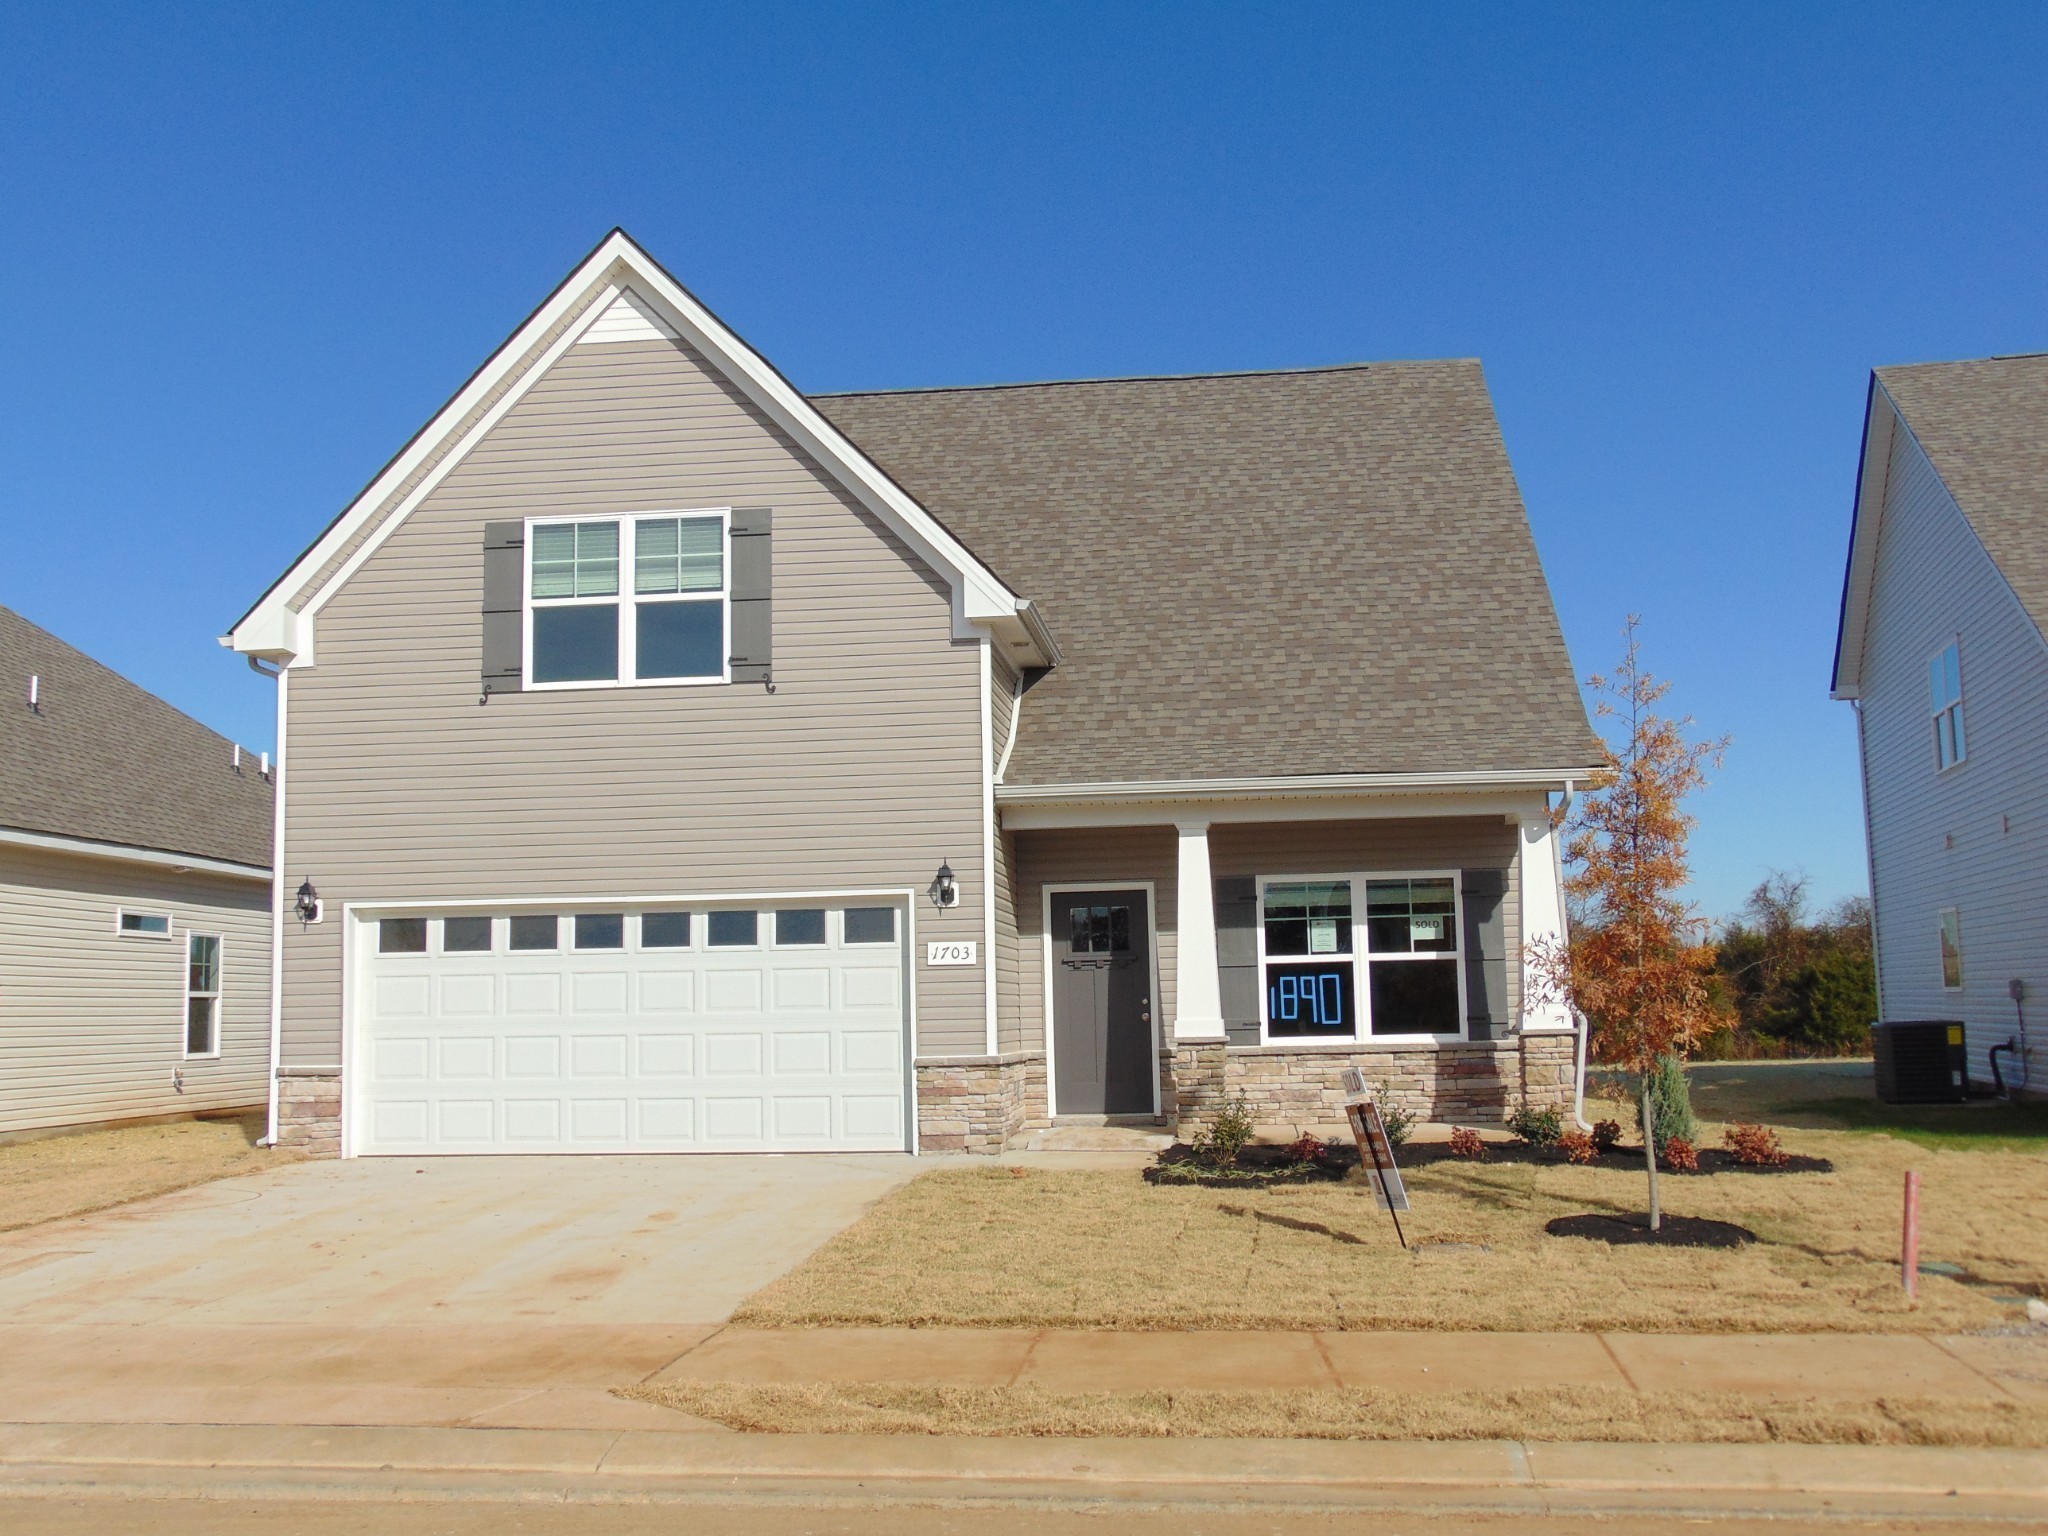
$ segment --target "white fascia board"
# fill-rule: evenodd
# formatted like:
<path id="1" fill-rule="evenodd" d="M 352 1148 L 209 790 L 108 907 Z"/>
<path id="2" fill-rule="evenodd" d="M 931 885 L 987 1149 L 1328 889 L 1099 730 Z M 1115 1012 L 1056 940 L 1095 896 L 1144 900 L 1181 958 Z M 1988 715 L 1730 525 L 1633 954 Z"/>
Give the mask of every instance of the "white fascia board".
<path id="1" fill-rule="evenodd" d="M 622 231 L 615 231 L 496 354 L 234 629 L 228 638 L 236 650 L 280 661 L 309 663 L 313 639 L 311 620 L 325 602 L 602 313 L 619 290 L 630 286 L 688 341 L 707 356 L 767 414 L 953 586 L 955 618 L 977 636 L 982 625 L 1016 616 L 1021 600 L 822 416 L 786 379 L 695 299 Z M 470 430 L 461 446 L 442 457 L 434 470 L 295 614 L 286 605 L 307 579 L 353 539 L 393 491 L 441 447 L 450 431 L 498 387 L 534 344 L 601 281 L 607 288 Z"/>
<path id="2" fill-rule="evenodd" d="M 1206 822 L 1212 825 L 1443 818 L 1496 818 L 1513 823 L 1545 814 L 1550 800 L 1544 791 L 1527 789 L 1439 793 L 1304 796 L 1247 795 L 1161 800 L 1102 801 L 1058 804 L 1018 804 L 1002 801 L 998 786 L 998 816 L 1005 831 L 1134 827 L 1171 827 L 1183 822 Z"/>
<path id="3" fill-rule="evenodd" d="M 1844 579 L 1831 698 L 1851 701 L 1861 697 L 1861 670 L 1877 550 L 1883 517 L 1893 439 L 1899 425 L 1898 411 L 1874 374 L 1871 382 L 1856 493 L 1853 504 L 1850 548 Z"/>
<path id="4" fill-rule="evenodd" d="M 200 856 L 0 827 L 0 843 L 67 854 L 170 869 L 176 872 L 205 873 L 268 883 L 272 877 L 272 869 Z"/>
<path id="5" fill-rule="evenodd" d="M 1005 786 L 999 790 L 1000 799 L 1009 804 L 1058 803 L 1072 804 L 1104 801 L 1216 799 L 1240 797 L 1399 794 L 1435 791 L 1476 792 L 1519 789 L 1561 791 L 1569 785 L 1583 784 L 1605 770 L 1596 764 L 1571 767 L 1471 772 L 1446 771 L 1403 774 L 1362 774 L 1258 777 Z"/>

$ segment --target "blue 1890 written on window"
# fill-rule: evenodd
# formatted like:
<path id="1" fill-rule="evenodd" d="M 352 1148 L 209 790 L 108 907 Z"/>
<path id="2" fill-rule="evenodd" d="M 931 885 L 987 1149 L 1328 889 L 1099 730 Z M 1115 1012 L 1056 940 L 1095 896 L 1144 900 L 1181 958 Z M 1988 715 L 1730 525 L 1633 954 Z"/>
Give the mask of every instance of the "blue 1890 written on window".
<path id="1" fill-rule="evenodd" d="M 1349 1037 L 1356 1033 L 1356 985 L 1350 881 L 1270 883 L 1264 893 L 1265 971 L 1267 1034 L 1276 1038 L 1328 1036 Z"/>

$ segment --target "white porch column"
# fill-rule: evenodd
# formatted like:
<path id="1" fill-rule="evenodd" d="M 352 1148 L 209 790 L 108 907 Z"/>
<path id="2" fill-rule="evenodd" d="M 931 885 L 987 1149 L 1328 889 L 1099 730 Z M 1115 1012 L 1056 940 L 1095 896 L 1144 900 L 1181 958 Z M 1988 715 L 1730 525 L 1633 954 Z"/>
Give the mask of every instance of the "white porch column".
<path id="1" fill-rule="evenodd" d="M 1173 1023 L 1174 1041 L 1221 1041 L 1226 1036 L 1221 1008 L 1217 945 L 1207 821 L 1177 823 L 1178 843 L 1177 890 L 1176 1014 Z"/>
<path id="2" fill-rule="evenodd" d="M 1574 1022 L 1563 1003 L 1554 1000 L 1538 1004 L 1531 1001 L 1532 976 L 1526 949 L 1534 941 L 1561 942 L 1566 935 L 1559 840 L 1546 813 L 1520 817 L 1521 939 L 1524 949 L 1521 961 L 1522 992 L 1521 1029 L 1526 1032 L 1575 1030 Z"/>

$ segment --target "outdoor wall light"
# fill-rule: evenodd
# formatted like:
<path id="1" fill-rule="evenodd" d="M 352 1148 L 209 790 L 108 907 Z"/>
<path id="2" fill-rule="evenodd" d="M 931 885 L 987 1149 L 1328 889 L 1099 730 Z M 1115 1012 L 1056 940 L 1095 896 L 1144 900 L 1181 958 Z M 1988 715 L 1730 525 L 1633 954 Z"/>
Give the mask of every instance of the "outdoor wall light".
<path id="1" fill-rule="evenodd" d="M 943 861 L 927 893 L 934 904 L 941 909 L 956 907 L 959 902 L 959 889 L 956 877 L 948 862 Z"/>
<path id="2" fill-rule="evenodd" d="M 295 898 L 295 912 L 304 925 L 321 921 L 322 911 L 321 899 L 309 878 L 297 890 Z"/>

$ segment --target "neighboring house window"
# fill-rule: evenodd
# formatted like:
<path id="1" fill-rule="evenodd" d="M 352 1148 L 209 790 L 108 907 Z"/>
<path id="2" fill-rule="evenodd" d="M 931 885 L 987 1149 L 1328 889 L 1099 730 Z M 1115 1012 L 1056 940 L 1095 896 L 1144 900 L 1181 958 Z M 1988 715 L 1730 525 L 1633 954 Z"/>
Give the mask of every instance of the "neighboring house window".
<path id="1" fill-rule="evenodd" d="M 169 914 L 120 910 L 117 915 L 117 933 L 122 936 L 169 938 L 171 933 L 171 919 Z"/>
<path id="2" fill-rule="evenodd" d="M 1944 989 L 1960 990 L 1964 984 L 1959 910 L 1950 907 L 1939 912 L 1939 936 L 1942 982 Z"/>
<path id="3" fill-rule="evenodd" d="M 728 512 L 531 523 L 529 530 L 527 675 L 533 688 L 725 681 L 729 654 Z"/>
<path id="4" fill-rule="evenodd" d="M 1930 699 L 1937 753 L 1938 770 L 1945 770 L 1964 761 L 1966 756 L 1958 643 L 1951 643 L 1930 661 Z"/>
<path id="5" fill-rule="evenodd" d="M 202 1057 L 219 1055 L 219 1036 L 221 989 L 221 938 L 215 935 L 190 933 L 187 940 L 188 954 L 186 993 L 185 1056 Z"/>
<path id="6" fill-rule="evenodd" d="M 1274 879 L 1263 882 L 1260 950 L 1263 1025 L 1266 1039 L 1460 1036 L 1463 1032 L 1461 928 L 1457 877 L 1446 873 L 1315 879 Z M 1356 923 L 1355 897 L 1362 890 L 1365 900 L 1364 923 Z"/>

